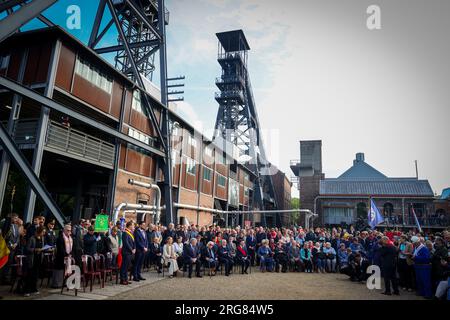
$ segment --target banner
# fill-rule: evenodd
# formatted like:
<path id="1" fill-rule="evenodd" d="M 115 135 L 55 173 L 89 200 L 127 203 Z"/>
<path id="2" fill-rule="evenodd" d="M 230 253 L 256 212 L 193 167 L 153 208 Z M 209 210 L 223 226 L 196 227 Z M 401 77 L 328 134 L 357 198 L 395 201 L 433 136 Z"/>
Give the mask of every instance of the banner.
<path id="1" fill-rule="evenodd" d="M 110 216 L 101 214 L 102 215 L 97 215 L 95 221 L 95 232 L 107 232 L 109 229 L 109 217 Z"/>

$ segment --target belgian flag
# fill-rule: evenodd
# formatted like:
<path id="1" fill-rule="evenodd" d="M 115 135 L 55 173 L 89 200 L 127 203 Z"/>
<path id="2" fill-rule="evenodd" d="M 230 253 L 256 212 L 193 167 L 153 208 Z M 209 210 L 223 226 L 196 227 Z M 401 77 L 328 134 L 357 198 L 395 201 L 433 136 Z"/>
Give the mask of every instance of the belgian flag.
<path id="1" fill-rule="evenodd" d="M 3 237 L 1 233 L 0 234 L 0 270 L 8 261 L 10 251 L 7 246 L 6 242 Z"/>

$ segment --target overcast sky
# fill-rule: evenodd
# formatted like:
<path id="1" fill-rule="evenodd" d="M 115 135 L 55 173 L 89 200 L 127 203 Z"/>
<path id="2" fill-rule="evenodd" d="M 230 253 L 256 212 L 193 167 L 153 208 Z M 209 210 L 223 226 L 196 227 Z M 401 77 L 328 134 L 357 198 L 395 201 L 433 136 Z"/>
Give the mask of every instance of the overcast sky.
<path id="1" fill-rule="evenodd" d="M 450 82 L 450 0 L 186 0 L 165 0 L 170 13 L 170 23 L 168 27 L 168 76 L 186 75 L 185 102 L 179 105 L 179 110 L 195 127 L 211 132 L 219 105 L 214 101 L 215 77 L 220 76 L 220 67 L 217 61 L 217 45 L 216 32 L 238 29 L 244 30 L 251 48 L 249 55 L 249 69 L 260 122 L 265 134 L 266 151 L 270 160 L 290 176 L 289 160 L 299 158 L 299 140 L 322 139 L 323 169 L 327 177 L 336 177 L 350 167 L 357 152 L 364 152 L 367 162 L 390 177 L 415 177 L 414 160 L 418 160 L 420 178 L 429 180 L 434 191 L 439 194 L 443 188 L 450 186 L 449 156 Z M 81 8 L 82 26 L 81 30 L 68 30 L 83 41 L 87 41 L 98 2 L 90 0 L 60 0 L 45 13 L 51 19 L 64 27 L 65 11 L 68 5 L 77 3 Z M 381 30 L 367 30 L 367 7 L 374 4 L 381 8 Z M 109 32 L 100 45 L 116 44 L 117 32 Z"/>
<path id="2" fill-rule="evenodd" d="M 207 129 L 213 128 L 218 106 L 214 99 L 214 78 L 220 75 L 220 67 L 216 60 L 217 48 L 216 32 L 243 28 L 250 46 L 249 69 L 261 125 L 268 132 L 266 147 L 270 160 L 290 176 L 289 160 L 299 158 L 299 140 L 322 139 L 323 169 L 327 177 L 336 177 L 350 167 L 357 152 L 364 152 L 367 162 L 390 177 L 415 177 L 414 160 L 418 160 L 419 178 L 428 179 L 434 191 L 440 194 L 442 189 L 450 186 L 449 154 L 450 78 L 450 0 L 374 0 L 370 1 L 362 0 L 283 0 L 167 0 L 166 4 L 171 14 L 168 29 L 168 44 L 169 76 L 186 75 L 185 102 L 179 107 L 195 125 Z M 381 30 L 370 30 L 366 27 L 367 7 L 373 3 L 381 7 Z"/>

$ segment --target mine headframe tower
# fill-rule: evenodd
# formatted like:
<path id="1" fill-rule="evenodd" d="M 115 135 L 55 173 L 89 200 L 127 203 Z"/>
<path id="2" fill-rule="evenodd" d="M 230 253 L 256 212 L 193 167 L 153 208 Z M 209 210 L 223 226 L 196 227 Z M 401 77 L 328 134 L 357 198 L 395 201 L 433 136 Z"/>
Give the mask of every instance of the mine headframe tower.
<path id="1" fill-rule="evenodd" d="M 271 174 L 274 169 L 268 161 L 266 155 L 259 121 L 247 66 L 249 45 L 242 30 L 234 30 L 216 34 L 218 41 L 218 61 L 222 69 L 222 75 L 216 79 L 216 85 L 220 91 L 215 93 L 215 98 L 219 105 L 213 140 L 236 158 L 254 174 L 253 206 L 260 209 L 277 209 L 273 183 Z M 262 224 L 266 226 L 266 215 L 263 214 Z M 275 218 L 280 221 L 279 215 Z"/>

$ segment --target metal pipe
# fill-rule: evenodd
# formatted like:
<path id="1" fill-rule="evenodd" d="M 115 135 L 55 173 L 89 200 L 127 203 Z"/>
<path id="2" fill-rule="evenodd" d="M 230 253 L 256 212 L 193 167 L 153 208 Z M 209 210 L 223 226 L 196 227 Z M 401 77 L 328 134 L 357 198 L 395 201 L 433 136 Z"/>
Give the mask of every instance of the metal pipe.
<path id="1" fill-rule="evenodd" d="M 115 208 L 113 216 L 113 220 L 115 223 L 118 219 L 120 211 L 133 211 L 140 212 L 138 211 L 152 212 L 160 210 L 165 209 L 158 206 L 153 205 L 135 204 L 125 203 L 121 203 Z"/>
<path id="2" fill-rule="evenodd" d="M 138 186 L 143 187 L 148 189 L 152 189 L 156 191 L 156 202 L 155 200 L 156 206 L 156 221 L 157 225 L 160 221 L 161 209 L 161 191 L 158 185 L 156 184 L 147 183 L 138 181 L 136 181 L 133 179 L 129 179 L 128 182 L 129 184 Z"/>

